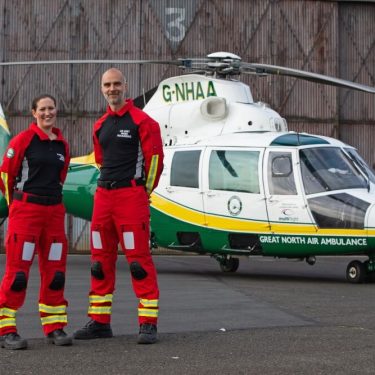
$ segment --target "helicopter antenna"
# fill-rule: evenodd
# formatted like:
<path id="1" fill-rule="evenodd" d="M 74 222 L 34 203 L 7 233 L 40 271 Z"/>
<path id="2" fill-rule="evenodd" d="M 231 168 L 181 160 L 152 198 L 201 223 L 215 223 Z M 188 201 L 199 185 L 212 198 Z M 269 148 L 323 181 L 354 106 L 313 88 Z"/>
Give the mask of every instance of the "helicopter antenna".
<path id="1" fill-rule="evenodd" d="M 143 87 L 142 89 L 142 93 L 143 97 L 144 105 L 146 105 L 146 100 L 145 91 Z"/>

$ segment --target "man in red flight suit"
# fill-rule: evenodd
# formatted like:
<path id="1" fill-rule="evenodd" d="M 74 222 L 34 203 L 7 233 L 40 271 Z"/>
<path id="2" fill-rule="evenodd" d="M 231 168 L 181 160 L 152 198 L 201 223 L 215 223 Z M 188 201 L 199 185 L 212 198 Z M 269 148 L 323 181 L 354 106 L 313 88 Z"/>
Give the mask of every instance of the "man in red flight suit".
<path id="1" fill-rule="evenodd" d="M 84 327 L 74 333 L 74 339 L 88 339 L 112 337 L 112 330 L 110 325 L 113 294 L 115 283 L 115 272 L 118 243 L 120 243 L 129 265 L 134 292 L 139 300 L 138 309 L 139 333 L 138 344 L 151 344 L 157 341 L 157 326 L 159 293 L 156 272 L 149 248 L 149 222 L 150 218 L 149 203 L 149 196 L 158 183 L 163 166 L 163 152 L 159 125 L 144 112 L 134 106 L 131 99 L 126 100 L 125 95 L 127 88 L 125 78 L 119 70 L 111 68 L 102 75 L 101 90 L 109 105 L 105 114 L 94 125 L 93 135 L 95 158 L 100 170 L 100 175 L 94 199 L 94 207 L 91 228 L 91 290 L 89 294 L 89 305 L 88 314 L 91 319 Z"/>

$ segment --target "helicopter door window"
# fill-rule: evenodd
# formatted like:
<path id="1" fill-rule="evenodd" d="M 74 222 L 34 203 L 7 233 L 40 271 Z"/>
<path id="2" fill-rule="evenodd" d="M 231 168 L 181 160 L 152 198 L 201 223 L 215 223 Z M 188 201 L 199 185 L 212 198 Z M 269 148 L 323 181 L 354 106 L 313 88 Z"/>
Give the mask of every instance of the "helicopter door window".
<path id="1" fill-rule="evenodd" d="M 291 153 L 279 152 L 271 152 L 269 158 L 268 173 L 269 189 L 271 195 L 296 195 L 297 193 L 294 177 L 293 170 L 292 157 Z"/>
<path id="2" fill-rule="evenodd" d="M 214 150 L 211 153 L 209 163 L 209 190 L 215 190 L 232 191 L 258 194 L 260 193 L 258 173 L 259 151 L 240 151 Z"/>
<path id="3" fill-rule="evenodd" d="M 170 182 L 171 186 L 178 186 L 194 188 L 199 188 L 199 165 L 201 150 L 194 150 L 192 151 L 176 151 L 173 156 L 171 170 L 171 180 Z"/>

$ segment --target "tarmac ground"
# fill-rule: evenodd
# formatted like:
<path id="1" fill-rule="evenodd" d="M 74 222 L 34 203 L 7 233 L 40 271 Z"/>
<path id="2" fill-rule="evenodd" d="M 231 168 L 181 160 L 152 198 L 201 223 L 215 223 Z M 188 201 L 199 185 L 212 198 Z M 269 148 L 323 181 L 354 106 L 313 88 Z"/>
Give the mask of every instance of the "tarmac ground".
<path id="1" fill-rule="evenodd" d="M 47 344 L 44 340 L 37 311 L 39 280 L 36 258 L 32 270 L 25 304 L 17 313 L 18 332 L 29 342 L 29 350 L 15 351 L 0 349 L 0 375 L 13 374 L 129 374 L 374 374 L 375 330 L 375 284 L 349 284 L 345 278 L 346 267 L 351 257 L 319 257 L 314 267 L 302 262 L 255 257 L 250 259 L 241 258 L 239 270 L 235 273 L 222 273 L 216 261 L 208 256 L 158 255 L 153 257 L 157 268 L 161 294 L 158 330 L 159 342 L 153 345 L 137 345 L 137 301 L 131 288 L 129 271 L 124 259 L 119 256 L 116 288 L 113 307 L 112 326 L 115 337 L 110 339 L 83 341 L 75 340 L 72 347 L 57 347 Z M 71 334 L 87 322 L 87 298 L 90 276 L 88 255 L 69 255 L 65 297 L 69 300 L 67 333 Z M 0 254 L 0 277 L 4 271 L 5 256 Z"/>

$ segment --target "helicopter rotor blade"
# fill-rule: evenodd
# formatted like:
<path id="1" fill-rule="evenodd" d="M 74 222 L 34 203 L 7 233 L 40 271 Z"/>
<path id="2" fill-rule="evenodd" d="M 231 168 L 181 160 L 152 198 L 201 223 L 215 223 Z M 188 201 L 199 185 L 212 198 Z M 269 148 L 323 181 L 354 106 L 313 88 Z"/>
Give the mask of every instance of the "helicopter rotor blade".
<path id="1" fill-rule="evenodd" d="M 216 69 L 220 67 L 226 67 L 230 66 L 230 63 L 221 61 L 221 62 L 214 61 L 210 59 L 204 58 L 181 58 L 174 60 L 118 60 L 120 59 L 112 60 L 93 59 L 91 60 L 48 60 L 26 61 L 22 61 L 0 62 L 0 66 L 11 66 L 34 65 L 52 65 L 75 64 L 150 64 L 173 65 L 178 67 L 185 68 L 193 70 L 199 69 L 200 70 L 207 70 L 207 68 Z"/>
<path id="2" fill-rule="evenodd" d="M 295 69 L 272 65 L 253 63 L 241 63 L 241 73 L 249 74 L 264 75 L 268 75 L 268 74 L 289 76 L 314 82 L 319 83 L 336 86 L 348 88 L 375 94 L 375 88 L 370 86 L 365 85 L 337 78 L 315 73 Z"/>
<path id="3" fill-rule="evenodd" d="M 42 60 L 36 61 L 4 62 L 0 62 L 0 66 L 9 66 L 32 65 L 46 65 L 69 64 L 160 64 L 169 65 L 184 66 L 184 62 L 189 59 L 182 59 L 180 60 Z"/>
<path id="4" fill-rule="evenodd" d="M 4 62 L 0 62 L 0 66 L 41 65 L 73 64 L 153 64 L 170 65 L 189 70 L 210 73 L 217 73 L 223 76 L 243 74 L 251 74 L 261 76 L 270 75 L 268 74 L 289 76 L 314 82 L 347 88 L 375 94 L 375 88 L 373 87 L 353 82 L 342 79 L 296 69 L 267 64 L 242 62 L 240 58 L 235 55 L 221 55 L 219 52 L 219 56 L 212 54 L 207 58 L 180 58 L 176 60 L 51 60 Z"/>

